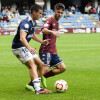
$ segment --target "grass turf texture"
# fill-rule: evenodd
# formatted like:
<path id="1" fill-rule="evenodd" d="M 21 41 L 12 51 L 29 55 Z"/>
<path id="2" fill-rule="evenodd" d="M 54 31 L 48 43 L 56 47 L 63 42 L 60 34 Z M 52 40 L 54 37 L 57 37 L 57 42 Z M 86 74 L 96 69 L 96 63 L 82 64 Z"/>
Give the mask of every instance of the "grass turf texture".
<path id="1" fill-rule="evenodd" d="M 13 36 L 0 36 L 0 100 L 100 100 L 100 34 L 97 34 L 94 33 L 90 34 L 68 34 L 60 35 L 62 36 L 58 39 L 57 40 L 57 44 L 58 54 L 63 60 L 67 67 L 67 71 L 61 74 L 51 78 L 48 78 L 47 81 L 48 89 L 52 90 L 53 92 L 52 94 L 36 95 L 32 92 L 25 90 L 25 85 L 30 81 L 28 69 L 22 64 L 18 61 L 16 57 L 12 54 L 11 47 Z M 56 93 L 54 88 L 54 84 L 56 80 L 60 80 L 58 79 L 63 79 L 67 81 L 69 86 L 67 92 L 65 93 Z M 36 47 L 38 52 L 38 49 L 40 45 L 39 43 L 32 41 L 31 40 L 30 44 L 32 47 Z M 39 35 L 37 35 L 41 38 L 43 36 Z"/>

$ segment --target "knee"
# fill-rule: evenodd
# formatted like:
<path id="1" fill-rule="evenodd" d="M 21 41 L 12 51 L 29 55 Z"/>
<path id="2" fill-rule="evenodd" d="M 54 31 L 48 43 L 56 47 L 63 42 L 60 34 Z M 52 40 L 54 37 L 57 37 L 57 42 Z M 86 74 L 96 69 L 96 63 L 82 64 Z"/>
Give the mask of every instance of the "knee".
<path id="1" fill-rule="evenodd" d="M 61 72 L 67 71 L 66 70 L 66 66 L 64 64 L 61 68 Z"/>
<path id="2" fill-rule="evenodd" d="M 44 64 L 42 61 L 39 65 L 42 69 L 44 65 Z"/>
<path id="3" fill-rule="evenodd" d="M 29 69 L 36 69 L 37 71 L 37 67 L 34 63 L 33 65 L 31 65 L 30 64 Z"/>
<path id="4" fill-rule="evenodd" d="M 48 66 L 44 66 L 43 69 L 43 74 L 47 73 L 49 69 L 49 67 Z"/>
<path id="5" fill-rule="evenodd" d="M 61 72 L 62 72 L 66 71 L 66 67 L 62 67 Z"/>

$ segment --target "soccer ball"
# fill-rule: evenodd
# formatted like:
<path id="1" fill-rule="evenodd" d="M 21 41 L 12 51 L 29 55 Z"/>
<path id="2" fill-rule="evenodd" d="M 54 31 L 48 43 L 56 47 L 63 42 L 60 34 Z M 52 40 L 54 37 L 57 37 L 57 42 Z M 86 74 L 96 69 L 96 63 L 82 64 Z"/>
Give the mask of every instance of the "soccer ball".
<path id="1" fill-rule="evenodd" d="M 67 90 L 68 86 L 67 82 L 64 80 L 57 80 L 54 85 L 56 91 L 59 92 L 65 92 Z"/>

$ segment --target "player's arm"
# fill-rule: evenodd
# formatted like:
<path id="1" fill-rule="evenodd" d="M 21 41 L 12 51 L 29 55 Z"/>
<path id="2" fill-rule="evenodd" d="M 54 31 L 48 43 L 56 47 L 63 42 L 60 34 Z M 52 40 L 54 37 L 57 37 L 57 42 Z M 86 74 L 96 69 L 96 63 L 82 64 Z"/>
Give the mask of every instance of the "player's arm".
<path id="1" fill-rule="evenodd" d="M 20 40 L 23 44 L 32 54 L 35 53 L 36 53 L 36 52 L 35 48 L 31 48 L 29 44 L 26 39 L 27 34 L 28 33 L 22 30 L 20 32 Z"/>
<path id="2" fill-rule="evenodd" d="M 58 37 L 60 37 L 60 35 L 58 31 L 53 31 L 46 28 L 43 28 L 42 31 L 43 34 L 52 34 Z"/>
<path id="3" fill-rule="evenodd" d="M 43 40 L 39 39 L 37 35 L 34 33 L 33 35 L 33 39 L 38 42 L 42 44 L 48 45 L 49 41 L 47 38 L 47 40 Z"/>

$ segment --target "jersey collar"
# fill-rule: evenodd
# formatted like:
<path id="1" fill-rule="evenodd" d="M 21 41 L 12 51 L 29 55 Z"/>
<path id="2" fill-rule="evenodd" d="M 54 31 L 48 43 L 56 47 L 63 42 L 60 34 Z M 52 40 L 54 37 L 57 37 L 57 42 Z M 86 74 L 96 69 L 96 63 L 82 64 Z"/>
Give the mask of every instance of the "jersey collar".
<path id="1" fill-rule="evenodd" d="M 33 25 L 35 25 L 35 21 L 34 23 L 31 17 L 32 16 L 29 16 L 28 21 L 30 21 L 31 20 Z"/>
<path id="2" fill-rule="evenodd" d="M 57 22 L 58 23 L 54 18 L 55 17 L 50 17 Z"/>

